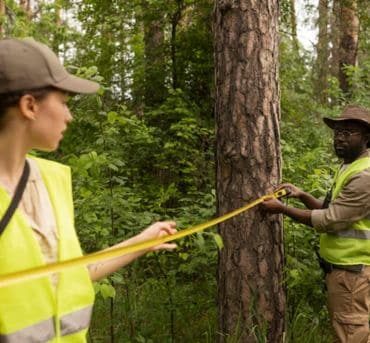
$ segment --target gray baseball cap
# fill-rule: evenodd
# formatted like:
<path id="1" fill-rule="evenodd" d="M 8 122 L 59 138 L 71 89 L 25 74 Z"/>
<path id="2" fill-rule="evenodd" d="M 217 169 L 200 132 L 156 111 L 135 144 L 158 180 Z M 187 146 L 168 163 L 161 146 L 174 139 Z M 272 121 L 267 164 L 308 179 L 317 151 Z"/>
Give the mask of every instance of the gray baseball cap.
<path id="1" fill-rule="evenodd" d="M 100 84 L 69 74 L 59 60 L 56 54 L 47 46 L 31 38 L 21 39 L 8 38 L 0 41 L 0 94 L 9 93 L 24 90 L 29 90 L 51 86 L 68 92 L 89 94 L 97 92 Z"/>

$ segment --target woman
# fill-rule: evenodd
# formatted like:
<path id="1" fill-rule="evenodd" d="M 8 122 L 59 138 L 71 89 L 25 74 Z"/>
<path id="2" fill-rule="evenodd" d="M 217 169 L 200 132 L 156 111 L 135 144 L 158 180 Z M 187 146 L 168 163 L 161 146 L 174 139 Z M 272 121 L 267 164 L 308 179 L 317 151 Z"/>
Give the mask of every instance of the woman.
<path id="1" fill-rule="evenodd" d="M 67 105 L 67 95 L 73 93 L 95 93 L 100 86 L 96 83 L 70 75 L 61 64 L 56 56 L 48 47 L 31 39 L 20 40 L 14 39 L 0 40 L 0 217 L 7 209 L 27 163 L 30 168 L 30 175 L 19 206 L 0 237 L 0 275 L 81 256 L 82 252 L 74 228 L 70 168 L 55 162 L 27 156 L 28 152 L 33 149 L 52 151 L 57 148 L 72 117 Z M 147 252 L 140 251 L 87 267 L 72 268 L 51 277 L 45 277 L 6 287 L 0 288 L 0 343 L 39 342 L 84 342 L 90 319 L 94 297 L 92 281 L 98 280 L 114 272 Z M 125 246 L 176 232 L 175 223 L 169 221 L 155 223 L 136 236 L 115 246 Z M 176 248 L 176 244 L 163 244 L 151 250 Z"/>

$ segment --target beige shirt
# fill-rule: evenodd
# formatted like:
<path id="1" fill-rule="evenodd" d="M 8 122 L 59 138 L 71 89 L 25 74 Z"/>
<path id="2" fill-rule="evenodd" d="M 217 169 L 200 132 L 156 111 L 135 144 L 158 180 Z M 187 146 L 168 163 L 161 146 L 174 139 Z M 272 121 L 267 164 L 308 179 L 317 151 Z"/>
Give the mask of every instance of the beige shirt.
<path id="1" fill-rule="evenodd" d="M 313 227 L 319 232 L 330 232 L 347 229 L 349 225 L 363 218 L 370 218 L 370 168 L 368 168 L 363 171 L 353 176 L 349 181 L 342 189 L 337 198 L 331 203 L 327 209 L 313 210 L 311 213 L 311 219 Z M 370 157 L 370 148 L 364 153 L 359 158 Z"/>
<path id="2" fill-rule="evenodd" d="M 31 159 L 27 159 L 30 166 L 30 175 L 23 195 L 18 208 L 24 216 L 32 229 L 41 249 L 41 251 L 46 263 L 56 262 L 58 258 L 58 232 L 55 219 L 54 214 L 47 190 L 42 178 L 36 162 Z M 12 196 L 13 196 L 12 192 L 6 187 L 3 188 Z M 54 285 L 57 278 L 52 278 Z"/>

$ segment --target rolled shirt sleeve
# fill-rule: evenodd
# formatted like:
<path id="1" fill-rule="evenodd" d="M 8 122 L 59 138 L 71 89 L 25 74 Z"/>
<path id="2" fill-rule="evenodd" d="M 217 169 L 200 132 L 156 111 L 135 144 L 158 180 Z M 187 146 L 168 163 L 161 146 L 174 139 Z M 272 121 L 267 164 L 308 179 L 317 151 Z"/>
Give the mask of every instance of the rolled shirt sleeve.
<path id="1" fill-rule="evenodd" d="M 328 209 L 313 210 L 311 213 L 311 221 L 314 228 L 319 232 L 332 232 L 346 229 L 353 223 L 364 218 L 370 218 L 370 169 L 365 169 L 365 170 L 353 176 L 343 188 L 335 200 L 330 203 Z"/>

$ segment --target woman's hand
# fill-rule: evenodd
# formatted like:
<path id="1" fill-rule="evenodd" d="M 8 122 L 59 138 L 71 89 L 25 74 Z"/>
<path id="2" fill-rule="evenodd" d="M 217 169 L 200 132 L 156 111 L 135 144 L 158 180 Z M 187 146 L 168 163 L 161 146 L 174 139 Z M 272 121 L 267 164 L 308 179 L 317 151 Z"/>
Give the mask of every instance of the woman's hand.
<path id="1" fill-rule="evenodd" d="M 138 242 L 159 238 L 167 235 L 171 235 L 177 232 L 176 227 L 176 222 L 172 221 L 161 221 L 152 224 L 148 228 L 144 229 L 141 233 L 136 236 Z M 147 251 L 168 250 L 173 250 L 178 246 L 174 243 L 164 243 L 157 246 L 151 248 Z"/>
<path id="2" fill-rule="evenodd" d="M 154 247 L 130 253 L 108 260 L 89 265 L 89 270 L 91 278 L 94 281 L 99 280 L 109 275 L 130 263 L 147 252 L 161 250 L 172 250 L 178 246 L 174 243 L 164 243 Z M 163 221 L 154 223 L 137 235 L 114 246 L 107 249 L 106 250 L 128 246 L 141 243 L 145 241 L 162 237 L 167 235 L 171 235 L 177 232 L 176 227 L 176 223 L 173 221 Z"/>

